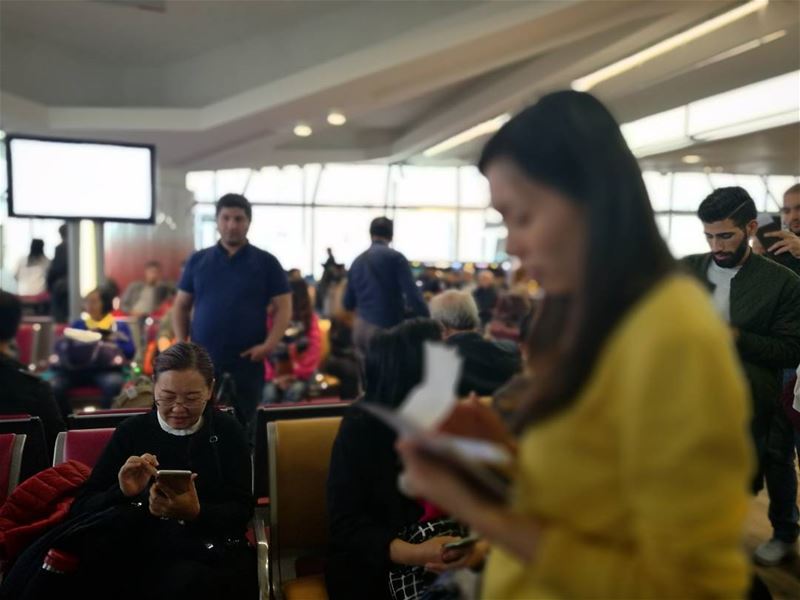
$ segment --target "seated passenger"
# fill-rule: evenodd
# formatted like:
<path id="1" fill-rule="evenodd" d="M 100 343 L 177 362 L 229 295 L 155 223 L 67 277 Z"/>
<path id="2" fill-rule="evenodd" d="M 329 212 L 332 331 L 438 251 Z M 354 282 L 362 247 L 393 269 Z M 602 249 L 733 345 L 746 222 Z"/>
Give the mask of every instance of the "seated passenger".
<path id="1" fill-rule="evenodd" d="M 331 545 L 326 575 L 329 597 L 333 600 L 381 600 L 394 597 L 397 590 L 413 579 L 415 592 L 410 589 L 398 597 L 407 600 L 418 597 L 437 576 L 430 571 L 462 567 L 474 558 L 472 549 L 446 551 L 442 545 L 457 540 L 465 533 L 460 525 L 447 519 L 423 520 L 426 511 L 422 505 L 401 493 L 398 488 L 399 462 L 394 447 L 396 434 L 381 422 L 354 406 L 344 417 L 333 447 L 327 489 L 327 498 Z M 375 335 L 366 358 L 366 392 L 361 402 L 378 403 L 394 409 L 423 378 L 423 342 L 441 340 L 441 331 L 437 323 L 429 319 L 415 319 Z"/>
<path id="2" fill-rule="evenodd" d="M 118 395 L 124 383 L 124 378 L 121 370 L 122 364 L 119 360 L 115 360 L 119 353 L 112 356 L 111 351 L 89 352 L 79 350 L 67 340 L 58 342 L 56 352 L 60 360 L 54 369 L 54 375 L 51 381 L 57 401 L 63 412 L 70 413 L 67 397 L 68 390 L 74 387 L 92 385 L 100 387 L 104 408 L 110 407 L 113 399 Z M 105 342 L 110 342 L 116 345 L 123 359 L 131 360 L 135 354 L 135 347 L 131 331 L 127 324 L 116 320 L 112 314 L 114 293 L 106 288 L 97 288 L 88 293 L 85 300 L 86 319 L 78 319 L 71 324 L 71 328 L 100 332 Z"/>
<path id="3" fill-rule="evenodd" d="M 51 451 L 57 434 L 65 428 L 63 420 L 49 385 L 15 359 L 11 353 L 11 343 L 15 338 L 21 320 L 22 308 L 21 302 L 16 296 L 0 290 L 0 387 L 3 391 L 0 397 L 0 415 L 27 414 L 39 417 L 43 423 L 48 444 Z"/>
<path id="4" fill-rule="evenodd" d="M 352 339 L 353 327 L 353 317 L 351 313 L 342 311 L 332 317 L 328 335 L 330 350 L 328 355 L 319 368 L 322 373 L 336 377 L 339 381 L 339 394 L 342 399 L 353 399 L 358 397 L 360 388 L 360 365 Z"/>
<path id="5" fill-rule="evenodd" d="M 144 280 L 136 281 L 129 284 L 122 297 L 120 307 L 122 311 L 132 316 L 143 317 L 151 314 L 166 300 L 174 293 L 174 288 L 162 280 L 162 271 L 161 264 L 157 261 L 149 261 L 145 264 L 144 273 Z"/>
<path id="6" fill-rule="evenodd" d="M 302 278 L 294 277 L 289 280 L 292 297 L 292 320 L 281 343 L 271 357 L 265 361 L 265 376 L 264 403 L 295 402 L 302 400 L 306 397 L 310 381 L 319 366 L 321 353 L 321 333 L 317 316 L 313 310 L 308 285 Z M 272 328 L 271 315 L 268 319 L 268 329 Z"/>
<path id="7" fill-rule="evenodd" d="M 70 515 L 84 524 L 85 530 L 70 541 L 69 548 L 79 560 L 74 582 L 81 596 L 73 596 L 65 591 L 64 597 L 162 598 L 172 600 L 185 599 L 256 598 L 255 557 L 245 539 L 246 526 L 253 513 L 249 446 L 239 423 L 231 416 L 214 410 L 211 403 L 214 367 L 207 352 L 195 343 L 179 343 L 160 354 L 155 363 L 154 412 L 129 418 L 119 426 L 73 504 Z M 155 475 L 160 470 L 191 470 L 191 480 L 182 492 L 159 481 Z M 85 524 L 94 517 L 101 523 L 91 526 Z"/>
<path id="8" fill-rule="evenodd" d="M 513 293 L 502 293 L 499 297 L 488 326 L 489 335 L 495 340 L 509 340 L 515 342 L 521 341 L 520 324 L 531 309 L 531 302 L 527 295 L 521 295 Z"/>
<path id="9" fill-rule="evenodd" d="M 446 344 L 457 348 L 464 361 L 461 379 L 458 385 L 458 397 L 465 397 L 472 393 L 482 396 L 491 396 L 521 370 L 521 360 L 519 348 L 513 342 L 487 340 L 479 332 L 480 322 L 477 304 L 470 293 L 453 290 L 449 290 L 431 299 L 430 305 L 431 317 L 443 326 Z"/>

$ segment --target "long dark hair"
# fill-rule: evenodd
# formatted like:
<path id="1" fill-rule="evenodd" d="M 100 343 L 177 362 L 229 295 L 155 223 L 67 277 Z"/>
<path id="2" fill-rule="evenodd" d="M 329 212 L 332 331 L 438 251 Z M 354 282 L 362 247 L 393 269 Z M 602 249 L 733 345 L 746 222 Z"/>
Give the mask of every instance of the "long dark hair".
<path id="1" fill-rule="evenodd" d="M 299 279 L 290 279 L 290 288 L 292 296 L 292 320 L 302 322 L 305 327 L 305 331 L 308 332 L 311 326 L 312 307 L 307 282 L 301 278 Z"/>
<path id="2" fill-rule="evenodd" d="M 37 238 L 31 239 L 30 250 L 27 260 L 27 266 L 31 266 L 36 264 L 45 258 L 44 251 L 44 240 Z"/>
<path id="3" fill-rule="evenodd" d="M 484 175 L 491 163 L 499 159 L 509 160 L 531 179 L 557 190 L 570 200 L 584 207 L 587 222 L 588 241 L 581 283 L 573 295 L 560 298 L 546 297 L 538 308 L 528 339 L 532 358 L 547 356 L 545 367 L 536 374 L 539 384 L 521 408 L 516 423 L 518 429 L 567 408 L 587 381 L 604 342 L 626 312 L 655 284 L 674 269 L 674 261 L 658 230 L 638 163 L 628 147 L 613 116 L 597 99 L 586 93 L 566 91 L 547 95 L 506 123 L 487 143 L 478 165 Z"/>
<path id="4" fill-rule="evenodd" d="M 422 381 L 424 366 L 424 341 L 440 341 L 442 337 L 441 326 L 432 319 L 420 318 L 406 321 L 387 331 L 377 333 L 371 342 L 365 360 L 365 376 L 366 381 L 364 401 L 378 403 L 394 408 L 400 404 L 411 390 Z"/>

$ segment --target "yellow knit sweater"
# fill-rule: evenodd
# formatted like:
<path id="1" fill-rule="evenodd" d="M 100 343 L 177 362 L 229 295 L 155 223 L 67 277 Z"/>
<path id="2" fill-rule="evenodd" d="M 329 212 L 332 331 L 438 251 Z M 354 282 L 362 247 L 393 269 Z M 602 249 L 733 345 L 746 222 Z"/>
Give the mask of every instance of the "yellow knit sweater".
<path id="1" fill-rule="evenodd" d="M 512 510 L 539 519 L 544 526 L 534 560 L 526 565 L 498 548 L 492 550 L 484 584 L 484 600 L 557 598 L 640 599 L 742 598 L 750 580 L 742 543 L 742 530 L 748 504 L 748 486 L 753 462 L 748 433 L 749 401 L 730 335 L 715 313 L 704 290 L 684 276 L 673 276 L 661 283 L 633 308 L 610 336 L 582 393 L 570 408 L 526 432 L 521 441 Z"/>

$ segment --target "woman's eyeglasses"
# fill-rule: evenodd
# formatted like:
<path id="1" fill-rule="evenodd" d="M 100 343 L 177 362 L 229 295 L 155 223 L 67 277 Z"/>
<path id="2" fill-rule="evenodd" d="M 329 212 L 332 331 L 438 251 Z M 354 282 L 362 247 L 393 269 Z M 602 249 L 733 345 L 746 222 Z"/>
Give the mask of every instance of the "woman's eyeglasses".
<path id="1" fill-rule="evenodd" d="M 177 405 L 182 406 L 188 410 L 192 410 L 198 408 L 203 405 L 206 401 L 202 399 L 192 399 L 179 401 L 176 399 L 162 399 L 156 398 L 155 401 L 158 406 L 166 410 L 170 410 Z"/>

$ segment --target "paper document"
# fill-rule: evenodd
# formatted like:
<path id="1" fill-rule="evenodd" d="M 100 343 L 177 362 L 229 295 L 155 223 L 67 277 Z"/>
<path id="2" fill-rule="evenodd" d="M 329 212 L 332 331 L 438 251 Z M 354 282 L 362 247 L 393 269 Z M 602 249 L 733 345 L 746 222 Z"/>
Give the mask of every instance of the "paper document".
<path id="1" fill-rule="evenodd" d="M 411 436 L 429 431 L 433 431 L 447 419 L 457 405 L 456 387 L 462 371 L 462 361 L 455 348 L 451 348 L 439 343 L 426 342 L 424 348 L 424 364 L 423 381 L 411 391 L 398 409 L 394 411 L 382 405 L 367 403 L 359 403 L 362 409 L 378 418 L 402 435 Z M 510 457 L 503 447 L 484 440 L 440 433 L 430 444 L 470 459 L 493 464 L 502 464 L 509 461 Z"/>
<path id="2" fill-rule="evenodd" d="M 462 362 L 455 349 L 429 342 L 425 346 L 424 370 L 423 381 L 411 391 L 400 407 L 396 411 L 379 404 L 359 402 L 354 405 L 377 418 L 396 431 L 401 436 L 418 438 L 423 452 L 432 459 L 446 464 L 472 486 L 478 492 L 495 501 L 504 501 L 508 492 L 508 482 L 506 478 L 494 471 L 493 467 L 504 467 L 511 463 L 512 457 L 504 446 L 484 440 L 440 433 L 433 435 L 422 435 L 428 432 L 434 432 L 450 415 L 457 404 L 456 387 L 461 374 Z"/>
<path id="3" fill-rule="evenodd" d="M 424 347 L 424 372 L 423 381 L 410 392 L 398 411 L 401 416 L 423 430 L 433 429 L 444 421 L 452 411 L 457 402 L 456 393 L 456 386 L 461 374 L 462 362 L 455 349 L 443 345 L 427 342 Z"/>

